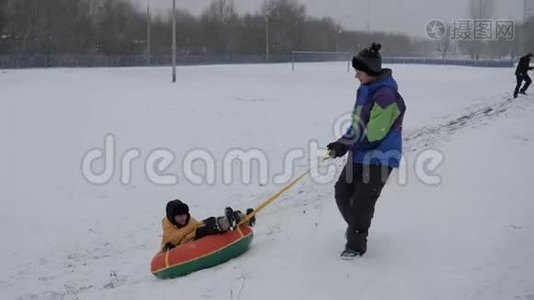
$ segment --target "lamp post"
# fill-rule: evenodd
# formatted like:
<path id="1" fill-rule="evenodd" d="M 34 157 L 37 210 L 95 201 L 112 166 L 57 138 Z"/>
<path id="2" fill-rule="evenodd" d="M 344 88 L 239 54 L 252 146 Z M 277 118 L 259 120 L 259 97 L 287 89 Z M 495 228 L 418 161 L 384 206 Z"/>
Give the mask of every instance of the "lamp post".
<path id="1" fill-rule="evenodd" d="M 338 52 L 339 50 L 339 38 L 343 31 L 342 29 L 338 29 L 336 36 L 335 45 L 335 52 Z"/>
<path id="2" fill-rule="evenodd" d="M 265 62 L 268 63 L 269 63 L 270 58 L 269 57 L 269 18 L 268 14 L 266 14 L 265 17 Z"/>
<path id="3" fill-rule="evenodd" d="M 147 2 L 147 38 L 146 51 L 147 61 L 147 65 L 150 65 L 151 45 L 151 25 L 150 8 L 148 0 Z"/>
<path id="4" fill-rule="evenodd" d="M 176 0 L 173 0 L 172 17 L 172 82 L 175 83 L 176 81 Z"/>

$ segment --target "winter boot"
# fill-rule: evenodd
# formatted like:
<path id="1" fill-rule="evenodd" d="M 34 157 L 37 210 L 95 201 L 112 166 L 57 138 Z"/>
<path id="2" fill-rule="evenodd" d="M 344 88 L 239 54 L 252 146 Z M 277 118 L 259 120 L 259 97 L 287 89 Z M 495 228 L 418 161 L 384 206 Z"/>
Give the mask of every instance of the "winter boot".
<path id="1" fill-rule="evenodd" d="M 249 224 L 247 224 L 251 227 L 254 227 L 256 222 L 256 217 L 255 215 L 251 217 L 249 221 Z M 246 212 L 247 215 L 252 215 L 250 214 L 254 213 L 254 209 L 250 208 L 248 208 Z"/>
<path id="2" fill-rule="evenodd" d="M 342 260 L 352 260 L 356 258 L 356 257 L 363 256 L 358 252 L 349 248 L 346 248 L 341 254 L 340 256 Z"/>
<path id="3" fill-rule="evenodd" d="M 228 221 L 229 226 L 229 230 L 235 230 L 236 227 L 239 221 L 238 220 L 236 217 L 236 214 L 231 207 L 226 207 L 225 210 L 225 216 Z"/>
<path id="4" fill-rule="evenodd" d="M 341 255 L 342 259 L 352 259 L 358 256 L 363 256 L 367 249 L 367 239 L 368 233 L 366 232 L 355 230 L 347 229 L 346 234 L 347 242 L 344 250 Z"/>
<path id="5" fill-rule="evenodd" d="M 231 229 L 231 225 L 229 221 L 226 216 L 221 216 L 223 217 L 217 217 L 216 220 L 216 224 L 215 231 L 219 233 L 223 233 Z"/>
<path id="6" fill-rule="evenodd" d="M 244 214 L 239 210 L 235 211 L 234 212 L 234 218 L 236 222 L 236 224 L 238 224 L 245 218 L 245 214 Z"/>
<path id="7" fill-rule="evenodd" d="M 246 212 L 247 212 L 246 215 L 241 212 L 240 210 L 234 211 L 234 219 L 236 220 L 236 224 L 238 224 L 249 215 L 255 211 L 251 208 L 248 208 Z M 254 216 L 249 219 L 247 224 L 251 227 L 253 227 L 255 224 L 256 220 L 255 216 Z"/>

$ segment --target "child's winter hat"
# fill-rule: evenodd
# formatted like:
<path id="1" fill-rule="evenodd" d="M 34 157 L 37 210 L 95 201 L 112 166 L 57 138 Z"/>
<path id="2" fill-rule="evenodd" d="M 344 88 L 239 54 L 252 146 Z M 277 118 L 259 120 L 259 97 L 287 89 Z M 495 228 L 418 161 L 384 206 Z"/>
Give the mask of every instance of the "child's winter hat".
<path id="1" fill-rule="evenodd" d="M 180 228 L 183 226 L 175 222 L 174 217 L 178 215 L 182 215 L 187 214 L 187 222 L 185 223 L 188 223 L 190 219 L 189 209 L 188 205 L 177 199 L 171 201 L 167 203 L 166 208 L 166 217 L 168 221 Z"/>
<path id="2" fill-rule="evenodd" d="M 357 70 L 362 71 L 372 76 L 378 76 L 382 70 L 382 59 L 379 51 L 381 48 L 381 44 L 373 42 L 371 46 L 360 51 L 357 56 L 353 57 L 352 62 L 352 66 Z"/>
<path id="3" fill-rule="evenodd" d="M 177 215 L 189 214 L 189 209 L 188 205 L 177 199 L 171 201 L 167 203 L 166 208 L 166 214 L 169 220 L 171 220 Z"/>

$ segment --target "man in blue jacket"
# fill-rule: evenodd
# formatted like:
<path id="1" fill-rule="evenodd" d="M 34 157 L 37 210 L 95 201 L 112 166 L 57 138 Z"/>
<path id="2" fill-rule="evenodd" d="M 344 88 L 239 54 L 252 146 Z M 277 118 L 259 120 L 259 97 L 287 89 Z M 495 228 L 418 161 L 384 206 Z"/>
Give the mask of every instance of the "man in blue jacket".
<path id="1" fill-rule="evenodd" d="M 364 255 L 367 249 L 367 238 L 376 202 L 393 168 L 399 168 L 402 152 L 402 124 L 406 107 L 403 99 L 398 92 L 398 87 L 390 69 L 382 69 L 382 60 L 379 51 L 382 45 L 374 43 L 370 47 L 364 49 L 353 59 L 352 64 L 356 72 L 356 77 L 361 84 L 357 92 L 356 102 L 353 110 L 351 126 L 343 136 L 327 146 L 332 157 L 342 157 L 349 151 L 351 152 L 346 165 L 335 186 L 335 196 L 337 205 L 348 226 L 346 233 L 347 242 L 341 255 L 345 260 Z"/>

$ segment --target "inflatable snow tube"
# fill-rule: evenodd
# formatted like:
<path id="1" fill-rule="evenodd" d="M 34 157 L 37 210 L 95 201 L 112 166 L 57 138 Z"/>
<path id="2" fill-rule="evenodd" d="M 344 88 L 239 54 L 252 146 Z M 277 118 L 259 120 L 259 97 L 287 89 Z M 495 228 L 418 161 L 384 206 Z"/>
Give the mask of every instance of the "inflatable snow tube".
<path id="1" fill-rule="evenodd" d="M 219 235 L 213 235 L 202 238 L 177 247 L 169 251 L 157 253 L 152 260 L 151 265 L 151 272 L 157 277 L 161 279 L 175 278 L 186 275 L 199 270 L 212 267 L 223 263 L 242 254 L 248 250 L 253 238 L 253 232 L 252 228 L 246 225 L 242 225 L 234 231 L 230 231 Z"/>

